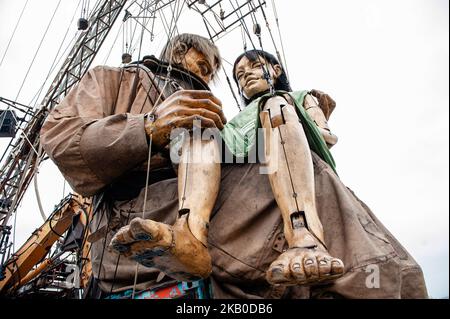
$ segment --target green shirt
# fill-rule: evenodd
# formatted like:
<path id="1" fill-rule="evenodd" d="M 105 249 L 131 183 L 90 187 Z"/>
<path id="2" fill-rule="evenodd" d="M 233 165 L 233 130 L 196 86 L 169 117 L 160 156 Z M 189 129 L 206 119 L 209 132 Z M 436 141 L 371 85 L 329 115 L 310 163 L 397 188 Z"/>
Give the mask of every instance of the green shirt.
<path id="1" fill-rule="evenodd" d="M 266 94 L 252 101 L 248 106 L 230 121 L 225 126 L 221 132 L 221 136 L 228 148 L 234 156 L 243 158 L 247 157 L 250 150 L 256 143 L 257 129 L 261 127 L 259 115 L 263 105 L 272 95 Z M 336 172 L 334 160 L 325 141 L 316 125 L 306 112 L 302 106 L 304 98 L 308 91 L 285 92 L 283 91 L 276 91 L 275 95 L 289 94 L 294 100 L 299 119 L 302 124 L 311 150 L 317 154 L 332 167 L 332 169 Z"/>

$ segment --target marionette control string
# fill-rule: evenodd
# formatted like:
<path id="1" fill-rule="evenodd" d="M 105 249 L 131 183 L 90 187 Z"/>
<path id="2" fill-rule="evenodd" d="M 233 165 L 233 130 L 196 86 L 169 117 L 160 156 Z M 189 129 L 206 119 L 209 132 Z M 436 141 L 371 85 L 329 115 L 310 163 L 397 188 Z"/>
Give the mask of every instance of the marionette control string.
<path id="1" fill-rule="evenodd" d="M 144 200 L 142 214 L 142 218 L 145 219 L 145 214 L 148 191 L 148 187 L 151 164 L 152 139 L 152 134 L 150 134 L 150 137 L 147 162 L 146 183 L 144 194 Z M 177 18 L 170 23 L 174 25 L 174 29 L 170 28 L 169 29 L 168 39 L 170 40 L 175 29 L 179 18 L 180 18 L 181 14 L 185 1 L 183 1 L 180 8 L 179 0 L 177 2 L 179 9 L 178 13 L 175 13 L 177 6 L 175 3 L 175 9 L 171 8 L 173 16 Z M 171 54 L 169 64 L 167 77 L 164 86 L 159 95 L 155 103 L 153 113 L 154 114 L 157 108 L 159 102 L 162 96 L 169 81 L 171 68 L 173 49 L 170 54 Z M 140 263 L 136 262 L 134 281 L 131 299 L 134 299 L 136 290 L 137 280 L 138 274 L 139 264 Z M 140 50 L 141 50 L 144 27 L 141 34 L 141 41 Z"/>

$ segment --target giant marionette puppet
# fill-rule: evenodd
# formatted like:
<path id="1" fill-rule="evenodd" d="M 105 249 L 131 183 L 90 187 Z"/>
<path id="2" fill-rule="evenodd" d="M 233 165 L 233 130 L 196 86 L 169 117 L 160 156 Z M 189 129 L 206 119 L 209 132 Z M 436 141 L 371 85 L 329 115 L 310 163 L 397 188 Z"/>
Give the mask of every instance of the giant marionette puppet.
<path id="1" fill-rule="evenodd" d="M 310 93 L 320 99 L 321 109 L 310 94 L 299 92 L 291 94 L 286 75 L 277 60 L 265 51 L 254 51 L 246 52 L 237 59 L 233 72 L 245 103 L 255 102 L 221 131 L 221 135 L 234 155 L 247 157 L 249 149 L 256 146 L 254 141 L 248 141 L 256 136 L 243 133 L 237 129 L 257 120 L 252 114 L 259 110 L 260 121 L 265 133 L 263 147 L 265 151 L 268 170 L 272 190 L 281 212 L 284 224 L 284 232 L 289 248 L 274 261 L 267 271 L 267 280 L 273 284 L 309 284 L 334 280 L 342 275 L 345 269 L 342 261 L 329 254 L 326 248 L 322 225 L 316 210 L 313 167 L 310 147 L 331 165 L 335 165 L 327 147 L 334 145 L 338 139 L 328 130 L 327 119 L 334 108 L 334 101 L 322 92 L 314 90 Z M 208 226 L 220 185 L 220 151 L 216 139 L 196 139 L 191 137 L 183 139 L 181 162 L 178 168 L 178 192 L 180 217 L 173 226 L 137 218 L 127 227 L 121 230 L 112 241 L 112 247 L 122 249 L 133 240 L 132 249 L 125 248 L 128 255 L 132 255 L 143 264 L 164 270 L 177 279 L 188 280 L 200 277 L 205 278 L 211 273 L 211 261 L 207 248 Z M 150 124 L 147 128 L 150 136 L 153 128 Z M 247 144 L 241 142 L 247 138 Z"/>
<path id="2" fill-rule="evenodd" d="M 190 281 L 211 276 L 216 297 L 252 298 L 256 296 L 274 298 L 284 296 L 288 298 L 319 297 L 329 294 L 357 298 L 425 298 L 427 294 L 421 269 L 414 260 L 365 205 L 338 178 L 329 148 L 337 142 L 336 136 L 330 132 L 327 122 L 335 106 L 334 101 L 327 95 L 317 90 L 292 92 L 280 63 L 265 51 L 253 50 L 240 55 L 234 64 L 233 75 L 247 107 L 224 126 L 220 134 L 228 149 L 237 157 L 246 157 L 257 146 L 257 128 L 261 126 L 264 130 L 263 146 L 268 176 L 254 174 L 251 166 L 220 165 L 220 150 L 216 138 L 197 139 L 186 133 L 180 150 L 181 160 L 178 166 L 178 219 L 172 224 L 137 218 L 117 232 L 111 242 L 112 248 L 148 267 L 155 268 L 178 280 Z M 281 213 L 283 231 L 275 235 L 277 229 L 267 190 L 264 186 L 264 178 L 269 179 L 271 191 Z M 377 278 L 383 278 L 383 287 L 368 283 L 367 270 L 378 269 Z M 264 277 L 270 285 L 295 288 L 288 291 L 265 287 L 261 280 L 261 267 L 266 267 Z M 150 120 L 145 129 L 150 138 L 155 130 Z M 311 286 L 309 291 L 296 288 Z M 286 247 L 280 251 L 284 240 Z M 274 256 L 272 249 L 280 252 Z"/>
<path id="3" fill-rule="evenodd" d="M 217 48 L 208 39 L 183 33 L 169 41 L 162 55 L 162 62 L 150 56 L 122 68 L 98 67 L 90 70 L 79 83 L 49 115 L 41 130 L 41 144 L 75 191 L 84 196 L 94 196 L 93 217 L 89 224 L 93 278 L 104 295 L 125 290 L 160 289 L 177 284 L 176 280 L 189 280 L 210 276 L 215 298 L 295 298 L 317 296 L 316 283 L 335 279 L 325 290 L 346 297 L 425 297 L 426 291 L 421 268 L 360 200 L 337 177 L 327 146 L 337 142 L 325 124 L 335 104 L 325 95 L 316 91 L 311 93 L 319 98 L 319 109 L 307 92 L 291 92 L 279 63 L 267 53 L 258 51 L 247 53 L 237 59 L 233 73 L 248 106 L 226 125 L 220 102 L 209 90 L 207 84 L 217 72 L 221 60 Z M 276 163 L 277 170 L 269 171 L 269 178 L 259 172 L 260 164 L 218 164 L 219 153 L 216 140 L 184 138 L 177 178 L 166 149 L 173 128 L 195 129 L 193 123 L 197 118 L 202 128 L 217 127 L 231 152 L 237 157 L 244 157 L 255 144 L 256 129 L 260 126 L 266 129 L 264 146 L 269 165 Z M 370 265 L 378 267 L 382 290 L 368 288 L 366 271 Z M 190 154 L 200 152 L 203 163 L 190 162 Z M 122 257 L 105 248 L 110 241 L 115 250 L 132 259 Z M 311 291 L 305 290 L 303 284 L 312 284 Z M 266 145 L 278 145 L 279 152 Z M 136 268 L 136 261 L 145 266 Z M 346 267 L 343 275 L 342 259 Z M 159 276 L 161 271 L 169 276 Z"/>

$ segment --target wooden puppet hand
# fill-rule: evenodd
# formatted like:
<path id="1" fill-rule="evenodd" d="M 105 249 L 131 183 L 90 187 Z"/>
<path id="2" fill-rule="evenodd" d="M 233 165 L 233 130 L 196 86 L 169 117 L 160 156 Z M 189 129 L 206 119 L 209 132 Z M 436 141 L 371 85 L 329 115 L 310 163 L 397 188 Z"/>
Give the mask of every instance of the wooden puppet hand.
<path id="1" fill-rule="evenodd" d="M 327 94 L 319 90 L 314 89 L 309 92 L 310 94 L 318 99 L 319 106 L 322 110 L 327 120 L 329 120 L 331 114 L 335 108 L 336 106 L 336 102 Z"/>
<path id="2" fill-rule="evenodd" d="M 223 129 L 226 119 L 222 110 L 222 106 L 221 101 L 208 91 L 192 90 L 182 90 L 175 93 L 156 107 L 153 120 L 146 117 L 145 128 L 147 135 L 151 136 L 153 145 L 158 148 L 166 146 L 170 141 L 170 136 L 172 129 L 179 128 L 192 129 L 194 119 L 200 121 L 203 128 L 211 128 L 216 127 L 219 129 Z"/>

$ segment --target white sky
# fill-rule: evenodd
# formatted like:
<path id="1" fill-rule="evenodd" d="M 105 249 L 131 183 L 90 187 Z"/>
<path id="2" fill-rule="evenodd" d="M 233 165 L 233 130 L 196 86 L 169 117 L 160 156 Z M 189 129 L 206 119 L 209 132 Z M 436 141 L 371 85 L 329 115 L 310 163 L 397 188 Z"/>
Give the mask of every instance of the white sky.
<path id="1" fill-rule="evenodd" d="M 360 197 L 423 267 L 430 295 L 435 298 L 448 297 L 449 251 L 448 141 L 449 83 L 449 2 L 445 0 L 340 0 L 304 0 L 300 1 L 276 0 L 289 73 L 294 90 L 317 88 L 328 93 L 338 102 L 329 124 L 340 140 L 332 150 L 341 180 Z M 0 70 L 0 96 L 14 100 L 58 0 L 30 1 Z M 60 6 L 18 99 L 20 103 L 29 104 L 45 79 L 79 0 L 64 0 Z M 63 196 L 63 179 L 52 163 L 46 162 L 40 167 L 39 188 L 47 216 Z M 30 186 L 17 215 L 16 249 L 42 223 L 34 193 L 34 187 Z M 13 1 L 0 0 L 0 58 L 2 57 L 25 0 Z M 121 35 L 110 56 L 106 58 L 121 24 L 117 23 L 92 65 L 105 64 L 119 66 L 122 49 Z M 231 63 L 244 50 L 239 29 L 217 42 L 225 59 Z M 213 90 L 224 103 L 226 116 L 230 118 L 238 112 L 223 75 Z M 189 32 L 207 35 L 202 23 L 197 15 L 186 9 L 179 23 L 180 32 Z M 152 44 L 145 38 L 142 54 L 158 54 L 165 40 L 165 33 L 160 28 Z M 259 19 L 264 34 L 264 48 L 273 52 L 263 20 Z M 267 11 L 274 34 L 279 44 L 270 2 Z M 76 33 L 76 18 L 68 34 L 70 40 Z M 0 154 L 6 148 L 7 139 L 0 139 Z M 136 49 L 133 55 L 135 59 L 139 56 Z M 70 190 L 65 186 L 65 195 Z"/>

